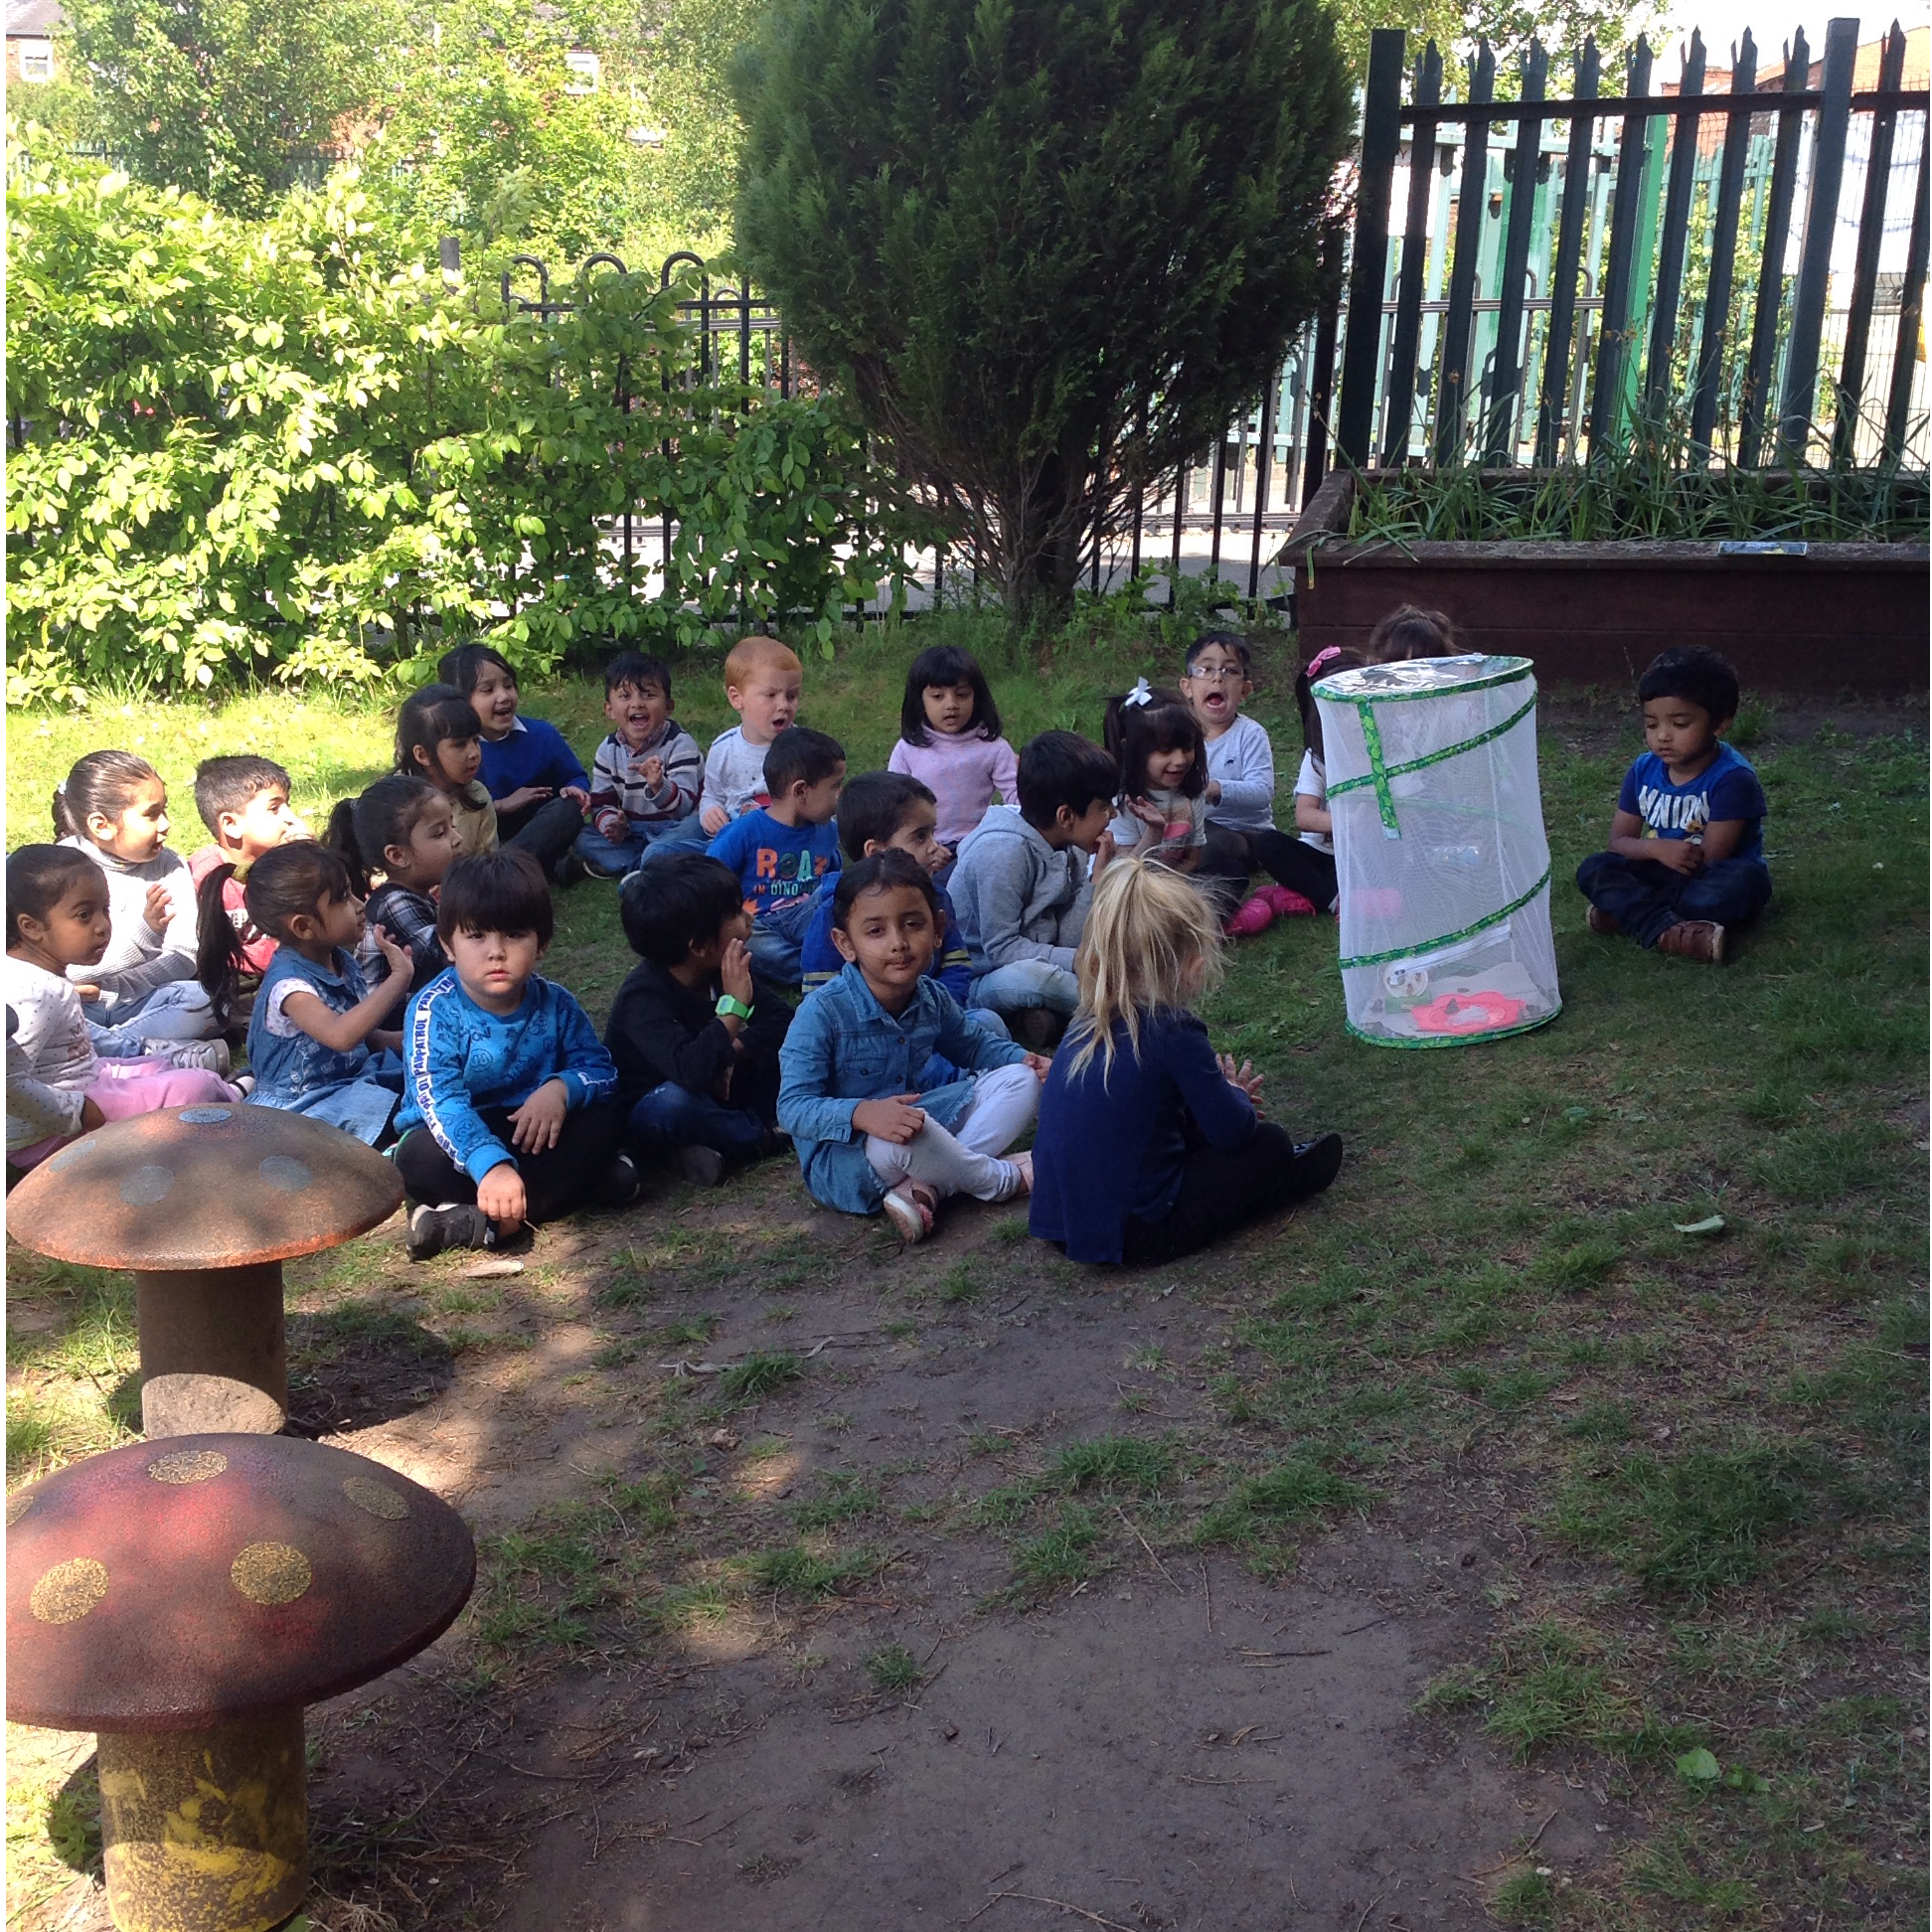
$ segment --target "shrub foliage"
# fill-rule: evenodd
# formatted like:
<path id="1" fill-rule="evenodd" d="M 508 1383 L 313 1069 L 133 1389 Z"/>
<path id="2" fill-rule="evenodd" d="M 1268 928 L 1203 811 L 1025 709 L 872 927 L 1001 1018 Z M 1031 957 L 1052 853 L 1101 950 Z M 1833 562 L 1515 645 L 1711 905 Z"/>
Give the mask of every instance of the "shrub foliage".
<path id="1" fill-rule="evenodd" d="M 1319 245 L 1335 166 L 1349 140 L 1350 104 L 1335 29 L 1317 0 L 776 0 L 736 72 L 747 125 L 737 246 L 817 368 L 840 374 L 892 462 L 976 548 L 1020 619 L 1066 609 L 1097 525 L 1112 529 L 1142 481 L 1205 450 L 1267 381 L 1325 288 Z"/>
<path id="2" fill-rule="evenodd" d="M 106 675 L 154 687 L 192 687 L 258 671 L 366 678 L 463 635 L 485 635 L 526 667 L 548 669 L 580 638 L 696 643 L 712 626 L 783 620 L 828 640 L 843 603 L 875 593 L 896 525 L 865 502 L 869 476 L 857 430 L 827 398 L 785 400 L 700 378 L 673 287 L 610 272 L 578 284 L 575 309 L 549 322 L 381 253 L 352 175 L 291 199 L 266 224 L 242 223 L 174 190 L 149 190 L 114 174 L 80 184 L 27 174 L 9 192 L 8 411 L 9 702 L 74 693 Z M 626 581 L 610 533 L 627 503 L 643 519 L 676 525 L 666 579 Z"/>

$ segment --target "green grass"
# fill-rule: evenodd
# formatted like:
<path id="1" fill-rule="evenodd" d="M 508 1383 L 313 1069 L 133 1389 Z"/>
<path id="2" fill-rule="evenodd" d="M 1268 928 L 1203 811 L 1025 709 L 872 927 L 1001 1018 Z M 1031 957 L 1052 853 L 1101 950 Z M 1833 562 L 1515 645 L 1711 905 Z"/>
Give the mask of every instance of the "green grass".
<path id="1" fill-rule="evenodd" d="M 914 1655 L 903 1644 L 891 1644 L 872 1653 L 865 1659 L 865 1668 L 876 1690 L 883 1693 L 903 1694 L 915 1690 L 923 1681 L 923 1673 Z"/>
<path id="2" fill-rule="evenodd" d="M 575 1303 L 616 1369 L 597 1384 L 634 1407 L 655 1471 L 618 1485 L 586 1475 L 576 1514 L 548 1510 L 485 1546 L 476 1603 L 457 1632 L 508 1685 L 549 1657 L 673 1647 L 728 1616 L 810 1620 L 827 1592 L 867 1596 L 881 1557 L 830 1538 L 999 1540 L 1013 1564 L 1005 1605 L 1036 1605 L 1142 1555 L 1121 1507 L 1161 1545 L 1194 1534 L 1265 1571 L 1362 1515 L 1491 1550 L 1491 1567 L 1446 1577 L 1512 1621 L 1430 1690 L 1441 1723 L 1492 1727 L 1499 1747 L 1607 1784 L 1650 1823 L 1642 1842 L 1545 1902 L 1526 1892 L 1507 1909 L 1586 1928 L 1792 1923 L 1901 1928 L 1924 1921 L 1919 1881 L 1895 1861 L 1924 1814 L 1923 1715 L 1900 1708 L 1924 1603 L 1926 767 L 1920 713 L 1861 708 L 1854 730 L 1819 724 L 1820 704 L 1754 700 L 1743 724 L 1767 790 L 1775 903 L 1717 973 L 1586 935 L 1568 875 L 1602 840 L 1617 782 L 1639 742 L 1622 693 L 1545 696 L 1539 749 L 1564 1014 L 1540 1033 L 1453 1054 L 1379 1053 L 1345 1037 L 1332 928 L 1290 920 L 1231 950 L 1227 979 L 1204 1010 L 1216 1044 L 1264 1070 L 1272 1118 L 1344 1134 L 1350 1161 L 1328 1199 L 1176 1271 L 1103 1283 L 1032 1244 L 1022 1215 L 975 1216 L 884 1271 L 858 1226 L 844 1246 L 800 1230 L 796 1170 L 766 1163 L 716 1196 L 725 1226 L 650 1208 L 606 1229 L 545 1290 L 532 1276 L 481 1285 L 402 1266 L 367 1242 L 288 1270 L 304 1348 L 475 1319 L 540 1337 Z M 796 1307 L 801 1348 L 826 1289 L 880 1299 L 882 1340 L 943 1328 L 955 1347 L 984 1348 L 1016 1290 L 1052 1302 L 1120 1292 L 1163 1324 L 1120 1377 L 1165 1434 L 1056 1445 L 965 1421 L 960 1451 L 995 1458 L 976 1497 L 897 1496 L 864 1446 L 881 1378 L 907 1373 L 904 1350 L 879 1368 L 827 1354 L 798 1386 L 796 1355 L 761 1350 L 713 1381 L 641 1372 L 714 1346 L 718 1309 Z M 185 793 L 195 758 L 221 748 L 283 751 L 311 814 L 377 773 L 388 721 L 376 707 L 266 695 L 9 722 L 10 839 L 41 838 L 51 787 L 79 751 L 117 740 L 151 753 L 174 789 L 181 847 L 200 842 Z M 1101 614 L 1043 658 L 970 617 L 844 641 L 835 664 L 807 664 L 805 716 L 845 741 L 855 770 L 884 761 L 910 652 L 943 633 L 981 653 L 1016 742 L 1050 724 L 1096 731 L 1104 694 L 1164 669 Z M 10 1482 L 127 1438 L 134 1352 L 130 1282 L 9 1253 Z M 724 1410 L 792 1387 L 787 1450 L 807 1456 L 789 1498 L 702 1482 Z M 608 890 L 564 892 L 549 969 L 601 1016 L 628 963 Z M 1288 659 L 1264 641 L 1254 704 L 1286 770 L 1297 742 Z M 1768 1792 L 1690 1790 L 1669 1764 L 1678 1736 L 1767 1779 Z M 525 694 L 586 751 L 601 731 L 598 691 L 566 680 Z M 726 721 L 712 659 L 676 666 L 679 715 L 704 737 Z M 484 1371 L 542 1372 L 542 1360 L 460 1329 L 444 1343 L 493 1347 Z M 848 1429 L 837 1472 L 809 1461 L 814 1429 Z M 1717 1214 L 1722 1236 L 1687 1239 L 1675 1226 Z"/>

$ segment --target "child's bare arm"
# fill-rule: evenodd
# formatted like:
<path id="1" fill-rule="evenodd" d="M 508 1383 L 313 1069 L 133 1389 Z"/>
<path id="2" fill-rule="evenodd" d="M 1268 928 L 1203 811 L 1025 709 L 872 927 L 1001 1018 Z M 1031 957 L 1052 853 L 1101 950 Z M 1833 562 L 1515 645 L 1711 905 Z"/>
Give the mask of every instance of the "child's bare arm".
<path id="1" fill-rule="evenodd" d="M 377 942 L 390 964 L 390 977 L 347 1012 L 335 1013 L 315 994 L 305 991 L 290 993 L 281 1009 L 291 1024 L 332 1050 L 348 1051 L 365 1043 L 408 993 L 412 968 L 408 953 L 390 939 L 381 926 L 375 928 Z"/>
<path id="2" fill-rule="evenodd" d="M 1295 794 L 1294 811 L 1295 823 L 1298 830 L 1326 835 L 1333 832 L 1333 817 L 1323 800 L 1312 794 L 1299 792 Z"/>
<path id="3" fill-rule="evenodd" d="M 1734 857 L 1748 821 L 1742 820 L 1708 822 L 1701 835 L 1703 863 L 1708 865 Z"/>

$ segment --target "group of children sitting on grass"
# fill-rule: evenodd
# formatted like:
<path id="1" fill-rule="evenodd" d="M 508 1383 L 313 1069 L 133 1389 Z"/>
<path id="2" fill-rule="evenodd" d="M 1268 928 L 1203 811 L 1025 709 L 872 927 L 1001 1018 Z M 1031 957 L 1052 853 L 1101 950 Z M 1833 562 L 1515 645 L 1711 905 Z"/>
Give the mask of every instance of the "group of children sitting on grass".
<path id="1" fill-rule="evenodd" d="M 24 1169 L 102 1120 L 193 1102 L 246 1100 L 315 1115 L 392 1152 L 410 1200 L 410 1255 L 495 1244 L 583 1204 L 625 1207 L 640 1193 L 639 1156 L 706 1184 L 790 1142 L 814 1199 L 847 1212 L 885 1212 L 907 1242 L 923 1239 L 945 1198 L 1031 1199 L 1031 1228 L 1081 1261 L 1169 1260 L 1329 1185 L 1342 1163 L 1337 1135 L 1298 1144 L 1261 1113 L 1259 1075 L 1216 1054 L 1193 1010 L 1217 971 L 1224 933 L 1254 933 L 1279 914 L 1335 909 L 1336 879 L 1314 680 L 1351 664 L 1457 653 L 1460 641 L 1441 615 L 1404 608 L 1378 626 L 1365 653 L 1323 652 L 1297 682 L 1307 743 L 1295 789 L 1296 838 L 1273 826 L 1273 747 L 1242 706 L 1252 689 L 1246 642 L 1221 630 L 1195 639 L 1177 691 L 1140 684 L 1108 705 L 1105 747 L 1055 729 L 1013 751 L 979 665 L 950 646 L 915 659 L 888 767 L 848 778 L 842 746 L 796 721 L 803 668 L 778 640 L 747 636 L 724 660 L 725 695 L 741 720 L 704 755 L 674 719 L 670 673 L 658 659 L 625 652 L 605 672 L 607 735 L 586 774 L 556 727 L 520 717 L 515 672 L 487 646 L 462 646 L 399 713 L 395 772 L 336 807 L 319 842 L 291 809 L 288 773 L 261 756 L 211 758 L 197 772 L 196 803 L 213 841 L 186 862 L 169 848 L 165 786 L 145 760 L 113 749 L 80 758 L 54 801 L 59 844 L 22 847 L 8 858 L 9 1162 Z M 1721 959 L 1723 928 L 1767 901 L 1756 775 L 1719 737 L 1736 709 L 1736 679 L 1711 652 L 1667 651 L 1639 685 L 1649 749 L 1627 776 L 1607 850 L 1579 870 L 1592 924 L 1693 959 Z M 585 874 L 619 878 L 622 926 L 636 958 L 600 1039 L 573 996 L 538 972 L 553 934 L 552 888 Z M 247 1071 L 230 1078 L 230 1043 L 245 1022 Z"/>

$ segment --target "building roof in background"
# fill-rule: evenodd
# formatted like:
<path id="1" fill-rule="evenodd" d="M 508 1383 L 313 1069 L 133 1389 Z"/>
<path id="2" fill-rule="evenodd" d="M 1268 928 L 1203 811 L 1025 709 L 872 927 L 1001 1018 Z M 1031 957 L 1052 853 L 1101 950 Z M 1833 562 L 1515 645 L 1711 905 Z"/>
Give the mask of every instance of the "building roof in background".
<path id="1" fill-rule="evenodd" d="M 59 0 L 7 0 L 5 36 L 9 39 L 47 39 L 57 34 L 67 25 Z"/>

